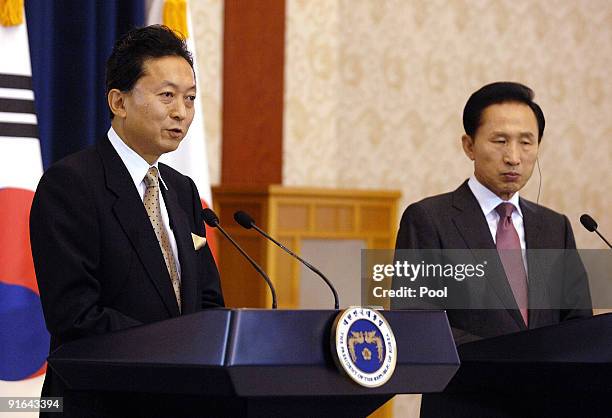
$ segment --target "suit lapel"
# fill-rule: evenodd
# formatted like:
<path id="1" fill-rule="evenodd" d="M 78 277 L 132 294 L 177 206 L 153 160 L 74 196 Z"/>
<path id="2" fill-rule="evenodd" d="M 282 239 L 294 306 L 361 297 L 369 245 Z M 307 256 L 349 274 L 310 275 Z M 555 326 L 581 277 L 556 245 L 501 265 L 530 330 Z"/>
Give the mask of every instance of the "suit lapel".
<path id="1" fill-rule="evenodd" d="M 525 239 L 527 248 L 530 249 L 536 248 L 536 244 L 538 241 L 538 237 L 541 226 L 541 221 L 539 213 L 533 204 L 523 199 L 519 199 L 519 204 L 523 213 L 523 218 L 525 234 Z"/>
<path id="2" fill-rule="evenodd" d="M 481 250 L 484 249 L 494 249 L 496 248 L 490 233 L 486 219 L 476 199 L 472 193 L 466 181 L 454 192 L 452 197 L 453 203 L 453 207 L 459 210 L 458 214 L 453 219 L 453 221 L 468 248 Z"/>
<path id="3" fill-rule="evenodd" d="M 538 240 L 542 223 L 539 212 L 533 204 L 521 198 L 519 202 L 523 216 L 523 221 L 527 254 L 529 302 L 529 306 L 539 307 L 546 306 L 546 302 L 549 298 L 545 281 L 541 279 L 548 276 L 545 274 L 546 266 L 541 262 L 545 261 L 541 254 L 536 253 Z M 529 324 L 535 327 L 539 321 L 539 317 L 543 312 L 538 309 L 529 309 Z"/>
<path id="4" fill-rule="evenodd" d="M 170 225 L 177 244 L 178 256 L 181 268 L 181 301 L 183 314 L 194 313 L 197 309 L 197 267 L 195 261 L 195 252 L 191 235 L 191 229 L 188 222 L 188 216 L 180 206 L 178 202 L 176 194 L 170 183 L 168 190 L 162 187 L 162 192 L 170 220 Z M 164 178 L 163 172 L 161 177 Z M 165 179 L 169 178 L 166 175 Z"/>
<path id="5" fill-rule="evenodd" d="M 477 200 L 469 188 L 466 180 L 453 194 L 453 207 L 457 209 L 459 213 L 452 219 L 467 247 L 471 249 L 477 260 L 483 258 L 477 256 L 477 252 L 481 250 L 486 250 L 485 254 L 490 255 L 496 248 L 485 216 Z M 497 254 L 493 262 L 494 265 L 488 267 L 492 273 L 488 277 L 488 282 L 509 313 L 522 329 L 526 328 L 525 324 L 522 318 L 501 262 Z"/>
<path id="6" fill-rule="evenodd" d="M 176 316 L 180 314 L 167 268 L 159 244 L 144 207 L 127 169 L 107 138 L 97 145 L 103 162 L 107 187 L 118 197 L 113 206 L 113 210 L 117 219 L 130 241 L 149 277 L 154 284 L 167 309 L 170 316 Z"/>

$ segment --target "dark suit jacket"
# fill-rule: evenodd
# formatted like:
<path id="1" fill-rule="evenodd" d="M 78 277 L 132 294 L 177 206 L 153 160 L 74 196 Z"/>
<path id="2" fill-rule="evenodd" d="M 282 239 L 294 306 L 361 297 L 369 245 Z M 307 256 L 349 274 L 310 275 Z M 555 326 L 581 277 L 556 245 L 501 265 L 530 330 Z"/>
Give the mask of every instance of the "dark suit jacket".
<path id="1" fill-rule="evenodd" d="M 143 204 L 127 169 L 106 137 L 98 145 L 65 158 L 48 169 L 40 181 L 33 202 L 30 218 L 31 243 L 34 262 L 46 324 L 51 336 L 51 351 L 67 341 L 167 319 L 180 315 L 167 268 L 159 245 Z M 159 164 L 160 175 L 169 189 L 160 186 L 169 215 L 170 225 L 176 239 L 181 270 L 182 315 L 189 314 L 205 308 L 224 306 L 218 272 L 208 245 L 195 252 L 191 233 L 205 237 L 205 230 L 200 216 L 201 204 L 196 187 L 192 180 L 164 164 Z M 65 387 L 52 370 L 48 370 L 42 396 L 64 396 Z"/>
<path id="2" fill-rule="evenodd" d="M 450 249 L 495 250 L 495 245 L 485 217 L 466 180 L 456 191 L 424 199 L 409 206 L 402 216 L 395 249 Z M 498 298 L 497 305 L 505 309 L 454 309 L 446 311 L 457 344 L 482 338 L 520 331 L 526 329 L 501 264 L 498 259 L 501 273 L 486 283 L 491 288 L 488 296 Z M 551 296 L 548 286 L 547 267 L 530 258 L 528 253 L 529 299 L 530 307 L 536 299 L 539 306 L 543 306 L 541 299 L 554 297 L 555 301 L 550 301 L 550 306 L 562 306 L 568 309 L 530 309 L 529 314 L 529 329 L 554 324 L 563 320 L 592 315 L 592 311 L 584 308 L 591 306 L 588 284 L 584 273 L 563 278 L 557 277 L 551 279 L 564 281 L 553 285 L 557 293 Z M 575 242 L 569 221 L 565 216 L 521 198 L 519 202 L 523 215 L 526 245 L 528 250 L 543 249 L 576 249 Z M 392 307 L 400 307 L 395 301 Z"/>

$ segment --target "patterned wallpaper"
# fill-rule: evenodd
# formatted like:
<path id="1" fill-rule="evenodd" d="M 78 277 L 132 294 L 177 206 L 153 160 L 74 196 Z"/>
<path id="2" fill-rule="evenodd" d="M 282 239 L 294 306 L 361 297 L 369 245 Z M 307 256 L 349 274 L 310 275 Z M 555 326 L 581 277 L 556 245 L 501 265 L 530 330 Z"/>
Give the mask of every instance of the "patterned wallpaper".
<path id="1" fill-rule="evenodd" d="M 597 238 L 582 229 L 578 222 L 579 214 L 589 211 L 599 222 L 601 230 L 612 236 L 612 221 L 606 218 L 611 207 L 609 169 L 612 158 L 612 83 L 608 74 L 612 64 L 612 3 L 607 0 L 558 0 L 554 1 L 514 0 L 287 0 L 285 84 L 284 184 L 322 187 L 397 188 L 403 192 L 402 207 L 426 196 L 452 190 L 472 173 L 472 165 L 460 148 L 462 109 L 470 93 L 488 82 L 500 80 L 520 81 L 532 87 L 547 117 L 547 126 L 540 153 L 542 173 L 540 203 L 567 214 L 572 222 L 579 245 L 584 248 L 604 248 Z M 522 195 L 534 201 L 537 197 L 539 176 L 536 172 Z"/>
<path id="2" fill-rule="evenodd" d="M 612 220 L 605 218 L 611 205 L 609 172 L 612 130 L 612 84 L 607 70 L 612 67 L 612 3 L 606 0 L 287 0 L 285 84 L 284 184 L 323 187 L 397 188 L 403 191 L 402 207 L 425 196 L 452 190 L 471 173 L 471 165 L 460 149 L 462 107 L 470 93 L 485 83 L 501 79 L 520 81 L 532 87 L 547 116 L 547 127 L 540 154 L 542 173 L 540 202 L 570 216 L 580 248 L 604 248 L 598 239 L 578 226 L 578 215 L 588 211 L 598 220 L 601 230 L 612 235 Z M 217 185 L 220 179 L 223 0 L 199 0 L 190 2 L 200 66 L 199 83 L 203 99 L 211 181 Z M 523 195 L 536 200 L 539 175 L 535 172 Z"/>
<path id="3" fill-rule="evenodd" d="M 212 184 L 219 184 L 220 180 L 221 127 L 222 91 L 222 55 L 223 11 L 223 0 L 192 0 L 189 4 L 194 28 L 196 53 L 198 58 L 199 73 L 198 78 L 198 93 L 203 100 L 204 119 L 207 143 L 207 151 L 209 162 L 210 179 Z"/>

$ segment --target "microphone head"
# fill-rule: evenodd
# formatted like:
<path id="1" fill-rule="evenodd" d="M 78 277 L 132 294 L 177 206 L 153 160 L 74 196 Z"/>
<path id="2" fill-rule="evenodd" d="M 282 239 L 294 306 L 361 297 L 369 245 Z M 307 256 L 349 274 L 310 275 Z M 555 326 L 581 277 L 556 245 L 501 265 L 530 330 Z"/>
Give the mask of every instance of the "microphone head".
<path id="1" fill-rule="evenodd" d="M 255 224 L 254 220 L 253 219 L 250 215 L 243 211 L 238 211 L 234 213 L 234 220 L 245 229 L 251 229 L 253 224 Z"/>
<path id="2" fill-rule="evenodd" d="M 209 208 L 204 208 L 201 213 L 202 217 L 206 224 L 210 227 L 216 228 L 219 224 L 219 220 L 217 216 L 213 210 Z"/>
<path id="3" fill-rule="evenodd" d="M 587 214 L 583 214 L 582 216 L 581 214 L 580 220 L 581 224 L 590 232 L 594 232 L 597 228 L 598 226 L 596 222 L 592 217 Z"/>

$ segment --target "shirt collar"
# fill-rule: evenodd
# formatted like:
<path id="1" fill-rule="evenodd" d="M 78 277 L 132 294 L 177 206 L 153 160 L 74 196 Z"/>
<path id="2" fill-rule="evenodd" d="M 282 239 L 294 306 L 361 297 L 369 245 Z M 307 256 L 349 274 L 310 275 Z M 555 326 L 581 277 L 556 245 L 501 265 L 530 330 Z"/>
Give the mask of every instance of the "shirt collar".
<path id="1" fill-rule="evenodd" d="M 109 140 L 126 167 L 133 181 L 137 188 L 143 181 L 150 167 L 156 167 L 158 170 L 158 176 L 165 189 L 168 190 L 168 189 L 159 172 L 158 161 L 156 161 L 151 165 L 125 143 L 118 135 L 111 125 L 107 135 Z"/>
<path id="2" fill-rule="evenodd" d="M 522 217 L 522 212 L 519 203 L 519 193 L 517 192 L 506 202 L 481 183 L 480 183 L 473 174 L 468 181 L 468 185 L 476 198 L 485 216 L 488 216 L 499 204 L 507 202 L 512 204 L 515 208 L 518 214 Z"/>

